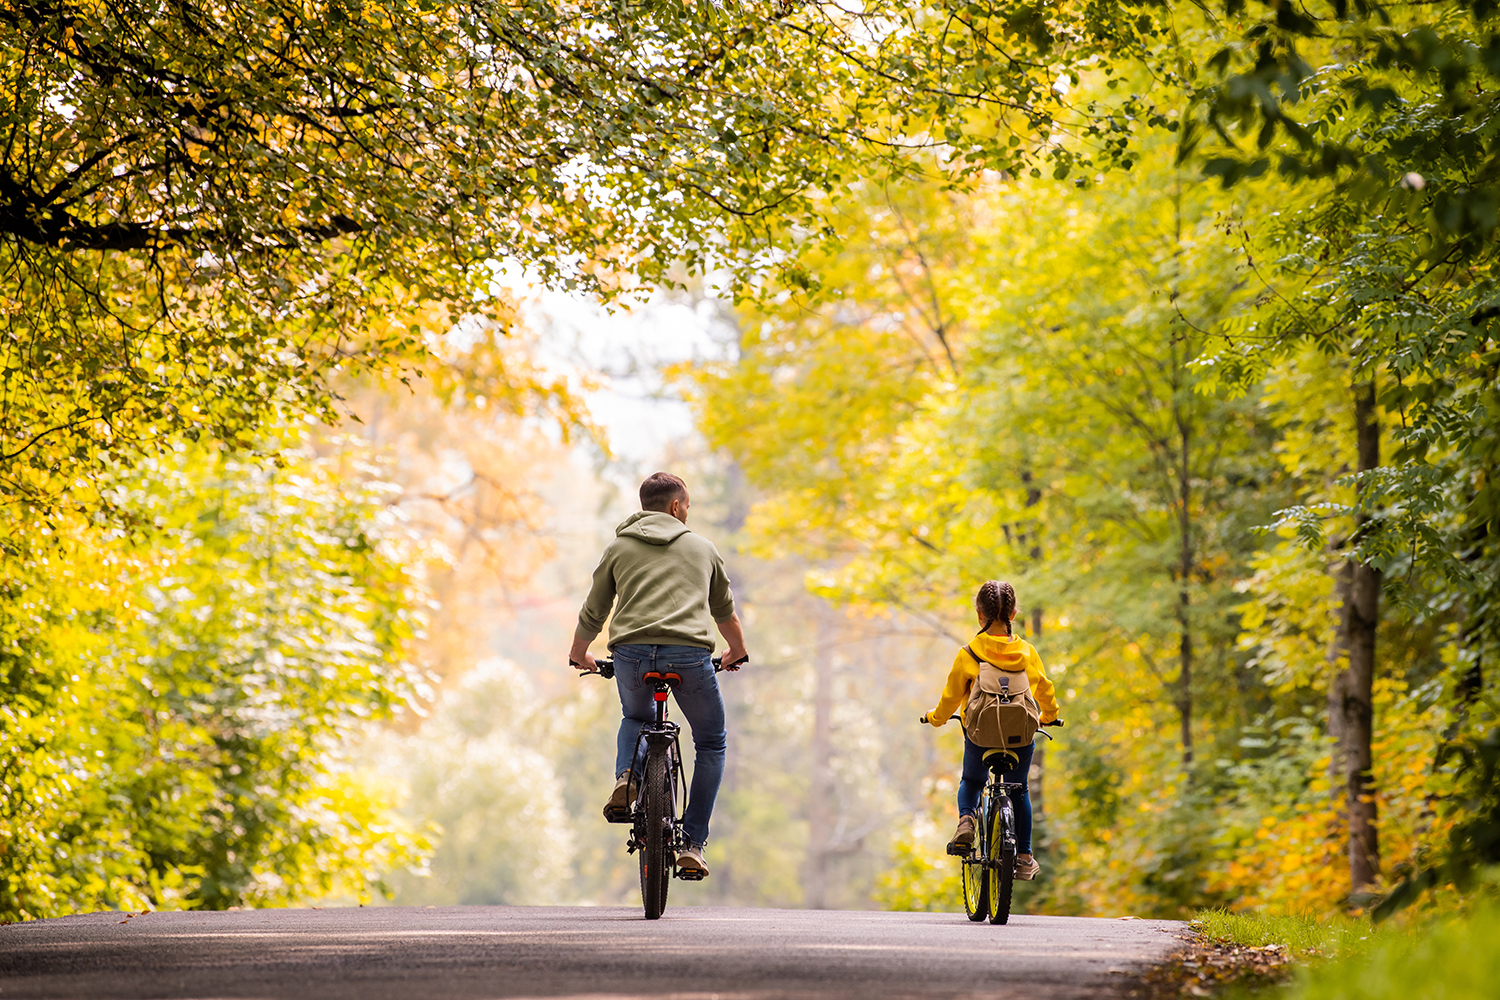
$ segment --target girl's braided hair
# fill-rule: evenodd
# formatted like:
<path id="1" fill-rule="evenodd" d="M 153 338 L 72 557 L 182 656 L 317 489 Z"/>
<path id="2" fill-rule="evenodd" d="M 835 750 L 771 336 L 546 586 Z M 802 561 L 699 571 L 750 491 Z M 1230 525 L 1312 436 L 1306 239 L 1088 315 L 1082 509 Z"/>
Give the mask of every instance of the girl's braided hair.
<path id="1" fill-rule="evenodd" d="M 973 601 L 977 612 L 985 621 L 979 632 L 986 632 L 997 620 L 1004 622 L 1007 635 L 1013 635 L 1011 620 L 1017 606 L 1015 591 L 1010 583 L 993 580 L 988 580 L 980 587 Z"/>

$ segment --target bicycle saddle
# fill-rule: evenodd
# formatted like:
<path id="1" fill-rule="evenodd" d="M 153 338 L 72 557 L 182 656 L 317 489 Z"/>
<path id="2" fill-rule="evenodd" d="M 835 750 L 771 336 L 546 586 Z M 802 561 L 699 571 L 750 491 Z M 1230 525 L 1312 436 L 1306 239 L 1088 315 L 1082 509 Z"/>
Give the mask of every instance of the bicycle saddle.
<path id="1" fill-rule="evenodd" d="M 665 701 L 668 693 L 660 685 L 673 689 L 682 681 L 681 675 L 675 672 L 661 672 L 652 670 L 642 675 L 642 681 L 655 682 L 659 685 L 653 696 L 656 701 Z"/>

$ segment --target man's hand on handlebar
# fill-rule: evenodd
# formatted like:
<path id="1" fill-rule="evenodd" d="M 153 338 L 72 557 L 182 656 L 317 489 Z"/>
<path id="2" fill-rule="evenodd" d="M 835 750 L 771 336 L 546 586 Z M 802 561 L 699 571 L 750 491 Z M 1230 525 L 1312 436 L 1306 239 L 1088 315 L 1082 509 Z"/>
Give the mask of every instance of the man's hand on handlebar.
<path id="1" fill-rule="evenodd" d="M 569 665 L 573 667 L 582 673 L 597 673 L 598 671 L 596 660 L 592 653 L 586 650 L 582 654 L 581 662 L 575 655 L 570 653 L 569 660 Z"/>
<path id="2" fill-rule="evenodd" d="M 743 648 L 736 649 L 730 648 L 719 659 L 718 667 L 722 670 L 734 672 L 739 670 L 750 661 L 748 654 Z"/>

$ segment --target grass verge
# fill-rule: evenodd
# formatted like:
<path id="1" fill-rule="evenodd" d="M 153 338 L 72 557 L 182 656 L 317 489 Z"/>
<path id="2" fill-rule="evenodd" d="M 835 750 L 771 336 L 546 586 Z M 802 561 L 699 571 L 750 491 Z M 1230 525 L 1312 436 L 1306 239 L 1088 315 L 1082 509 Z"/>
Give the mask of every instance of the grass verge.
<path id="1" fill-rule="evenodd" d="M 1281 945 L 1304 963 L 1285 985 L 1255 991 L 1262 996 L 1274 996 L 1279 1000 L 1493 1000 L 1500 995 L 1500 904 L 1490 902 L 1477 905 L 1469 912 L 1425 919 L 1413 918 L 1372 928 L 1366 921 L 1346 918 L 1323 921 L 1306 918 L 1204 912 L 1193 923 L 1204 937 L 1224 947 L 1261 947 Z"/>
<path id="2" fill-rule="evenodd" d="M 1340 916 L 1323 920 L 1305 916 L 1275 916 L 1257 913 L 1231 913 L 1220 910 L 1201 911 L 1192 922 L 1193 927 L 1208 939 L 1217 943 L 1250 946 L 1282 945 L 1296 959 L 1324 958 L 1331 959 L 1365 952 L 1378 933 L 1367 920 Z"/>

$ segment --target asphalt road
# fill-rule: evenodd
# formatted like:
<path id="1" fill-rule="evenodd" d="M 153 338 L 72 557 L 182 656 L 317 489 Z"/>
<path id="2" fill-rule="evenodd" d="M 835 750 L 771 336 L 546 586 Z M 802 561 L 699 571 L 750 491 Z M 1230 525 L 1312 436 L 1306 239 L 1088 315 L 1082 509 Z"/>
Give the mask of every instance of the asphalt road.
<path id="1" fill-rule="evenodd" d="M 1186 925 L 1168 921 L 1016 916 L 1004 927 L 970 923 L 963 915 L 677 907 L 655 922 L 645 922 L 637 909 L 460 907 L 272 910 L 207 913 L 90 914 L 0 927 L 0 1000 L 16 998 L 385 998 L 676 997 L 682 1000 L 739 1000 L 925 997 L 1048 1000 L 1109 996 L 1128 973 L 1140 971 L 1176 948 Z"/>

